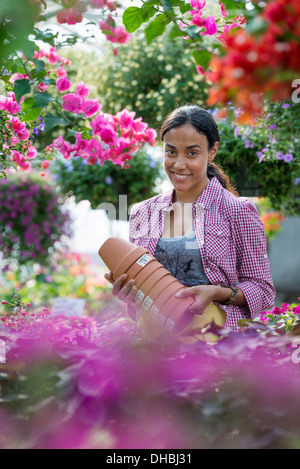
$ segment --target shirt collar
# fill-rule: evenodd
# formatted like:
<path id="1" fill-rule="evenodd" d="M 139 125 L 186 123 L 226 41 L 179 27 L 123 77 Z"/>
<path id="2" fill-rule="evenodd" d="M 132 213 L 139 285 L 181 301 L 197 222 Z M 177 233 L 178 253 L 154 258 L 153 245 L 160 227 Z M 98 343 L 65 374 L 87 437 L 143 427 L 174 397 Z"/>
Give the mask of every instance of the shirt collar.
<path id="1" fill-rule="evenodd" d="M 209 209 L 214 199 L 218 198 L 221 195 L 223 188 L 222 186 L 216 177 L 213 177 L 193 205 L 200 205 L 204 207 L 204 209 Z M 161 195 L 159 200 L 160 208 L 165 211 L 171 211 L 173 208 L 173 197 L 175 189 L 174 188 L 162 194 Z"/>

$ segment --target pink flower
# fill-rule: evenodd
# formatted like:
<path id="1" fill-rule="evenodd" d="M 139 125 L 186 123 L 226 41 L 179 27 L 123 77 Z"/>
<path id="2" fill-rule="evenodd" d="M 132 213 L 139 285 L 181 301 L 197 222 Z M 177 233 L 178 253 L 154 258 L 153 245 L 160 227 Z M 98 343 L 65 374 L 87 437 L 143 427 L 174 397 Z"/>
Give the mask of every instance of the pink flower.
<path id="1" fill-rule="evenodd" d="M 206 33 L 210 35 L 213 35 L 217 33 L 217 27 L 215 19 L 216 18 L 212 15 L 210 15 L 207 19 L 206 17 L 205 23 Z"/>
<path id="2" fill-rule="evenodd" d="M 89 4 L 90 3 L 92 7 L 99 8 L 105 8 L 107 2 L 105 1 L 107 0 L 89 0 Z"/>
<path id="3" fill-rule="evenodd" d="M 3 110 L 8 112 L 11 114 L 17 114 L 21 109 L 21 105 L 20 107 L 16 101 L 15 102 L 14 93 L 13 95 L 14 96 L 8 97 L 1 95 L 0 98 L 0 110 Z"/>
<path id="4" fill-rule="evenodd" d="M 191 24 L 195 24 L 196 26 L 201 27 L 205 25 L 205 20 L 202 18 L 201 13 L 199 14 L 194 14 L 193 16 L 193 20 L 192 18 Z"/>
<path id="5" fill-rule="evenodd" d="M 29 76 L 28 78 L 27 74 L 23 74 L 23 75 L 20 73 L 15 73 L 10 77 L 9 82 L 12 83 L 14 86 L 15 81 L 17 80 L 28 79 L 29 81 Z"/>
<path id="6" fill-rule="evenodd" d="M 206 72 L 202 66 L 198 65 L 196 68 L 198 73 L 202 75 L 204 75 Z"/>
<path id="7" fill-rule="evenodd" d="M 88 118 L 92 116 L 98 112 L 101 109 L 102 105 L 100 105 L 96 99 L 92 99 L 84 102 L 81 108 L 81 110 Z"/>
<path id="8" fill-rule="evenodd" d="M 83 18 L 82 14 L 75 8 L 71 8 L 67 9 L 64 9 L 57 13 L 57 19 L 60 24 L 66 23 L 70 25 L 71 25 L 82 22 Z"/>
<path id="9" fill-rule="evenodd" d="M 219 0 L 220 7 L 221 13 L 222 16 L 224 17 L 228 17 L 228 13 L 225 8 L 225 5 Z"/>
<path id="10" fill-rule="evenodd" d="M 65 159 L 69 159 L 71 158 L 71 154 L 73 150 L 70 144 L 70 143 L 65 141 L 62 136 L 59 136 L 58 138 L 54 140 L 52 145 L 54 149 L 58 150 L 64 157 Z"/>
<path id="11" fill-rule="evenodd" d="M 94 135 L 100 135 L 101 130 L 105 127 L 107 121 L 105 118 L 104 113 L 100 111 L 99 115 L 90 123 L 92 124 L 90 124 L 93 130 Z"/>
<path id="12" fill-rule="evenodd" d="M 120 127 L 126 127 L 124 128 L 133 127 L 134 123 L 134 118 L 136 114 L 137 113 L 133 112 L 128 111 L 126 108 L 116 114 L 117 119 L 120 125 Z"/>
<path id="13" fill-rule="evenodd" d="M 53 64 L 57 63 L 59 57 L 55 47 L 51 47 L 50 50 L 49 54 L 47 54 L 47 57 L 50 63 Z"/>
<path id="14" fill-rule="evenodd" d="M 114 41 L 111 42 L 116 42 L 122 44 L 128 43 L 131 37 L 130 33 L 127 32 L 123 27 L 119 26 L 117 26 L 114 31 Z"/>
<path id="15" fill-rule="evenodd" d="M 115 142 L 116 137 L 116 133 L 113 127 L 109 124 L 107 124 L 100 132 L 100 137 L 103 142 L 107 144 L 114 144 Z"/>
<path id="16" fill-rule="evenodd" d="M 11 121 L 12 129 L 17 136 L 20 140 L 24 141 L 28 139 L 30 135 L 25 123 L 18 120 L 19 119 L 15 117 L 11 119 Z"/>
<path id="17" fill-rule="evenodd" d="M 81 97 L 75 94 L 70 93 L 63 96 L 63 100 L 62 107 L 67 111 L 68 111 L 76 113 L 80 113 L 81 109 L 82 101 Z"/>
<path id="18" fill-rule="evenodd" d="M 206 3 L 206 0 L 191 0 L 190 3 L 193 9 L 194 10 L 198 12 L 204 8 Z"/>
<path id="19" fill-rule="evenodd" d="M 50 163 L 49 162 L 48 160 L 44 160 L 43 162 L 42 160 L 41 166 L 44 170 L 48 168 Z"/>
<path id="20" fill-rule="evenodd" d="M 155 129 L 151 128 L 147 128 L 145 132 L 147 141 L 152 146 L 156 144 L 157 133 Z"/>
<path id="21" fill-rule="evenodd" d="M 30 145 L 26 153 L 26 157 L 29 159 L 32 159 L 36 157 L 37 153 L 37 149 L 33 146 Z"/>
<path id="22" fill-rule="evenodd" d="M 131 35 L 124 28 L 120 26 L 113 27 L 110 23 L 110 22 L 105 21 L 101 21 L 100 24 L 100 28 L 103 32 L 108 30 L 112 33 L 110 34 L 105 34 L 107 40 L 113 43 L 123 43 L 121 44 L 127 43 L 130 39 Z"/>
<path id="23" fill-rule="evenodd" d="M 60 92 L 64 92 L 68 90 L 70 88 L 71 84 L 71 83 L 66 76 L 62 75 L 64 76 L 59 77 L 56 83 L 57 90 Z"/>
<path id="24" fill-rule="evenodd" d="M 75 95 L 79 96 L 83 99 L 85 99 L 89 96 L 90 90 L 84 82 L 79 82 L 76 88 Z"/>
<path id="25" fill-rule="evenodd" d="M 90 165 L 93 165 L 97 163 L 98 159 L 97 156 L 89 156 L 86 161 L 88 161 L 86 162 Z"/>

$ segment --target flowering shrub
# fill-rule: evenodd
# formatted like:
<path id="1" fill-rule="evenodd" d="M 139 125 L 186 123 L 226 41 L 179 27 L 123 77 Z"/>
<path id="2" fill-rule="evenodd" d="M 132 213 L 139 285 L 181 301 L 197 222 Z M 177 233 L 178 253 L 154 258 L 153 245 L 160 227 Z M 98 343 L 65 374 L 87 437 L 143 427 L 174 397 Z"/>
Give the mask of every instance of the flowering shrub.
<path id="1" fill-rule="evenodd" d="M 96 60 L 96 64 L 101 70 L 101 80 L 96 83 L 101 102 L 108 112 L 114 113 L 125 107 L 131 110 L 138 110 L 139 115 L 152 127 L 158 130 L 164 117 L 178 105 L 187 102 L 203 105 L 207 98 L 207 84 L 195 68 L 195 64 L 191 57 L 192 45 L 186 43 L 179 38 L 170 41 L 169 36 L 170 28 L 167 28 L 164 34 L 149 44 L 145 40 L 141 40 L 140 34 L 133 34 L 130 42 L 120 49 L 117 56 L 112 56 L 108 48 L 104 48 L 102 58 L 92 57 L 88 60 Z M 82 59 L 80 64 L 86 60 Z"/>
<path id="2" fill-rule="evenodd" d="M 70 235 L 70 218 L 68 212 L 62 208 L 62 201 L 50 185 L 44 182 L 43 179 L 30 177 L 24 175 L 19 177 L 11 177 L 10 180 L 4 179 L 0 180 L 0 189 L 1 211 L 0 218 L 1 224 L 0 243 L 4 264 L 8 265 L 12 259 L 17 259 L 19 264 L 24 264 L 28 262 L 37 262 L 43 265 L 47 264 L 49 255 L 63 238 Z"/>
<path id="3" fill-rule="evenodd" d="M 48 313 L 39 325 L 16 330 L 9 325 L 0 327 L 0 338 L 6 347 L 5 363 L 0 364 L 1 426 L 5 423 L 6 433 L 0 440 L 1 447 L 41 449 L 123 449 L 158 448 L 162 449 L 247 448 L 273 449 L 298 447 L 300 428 L 297 412 L 300 378 L 296 350 L 291 347 L 291 339 L 286 335 L 278 335 L 249 328 L 239 333 L 222 333 L 218 342 L 210 345 L 200 341 L 189 346 L 166 340 L 145 342 L 139 341 L 128 324 L 116 311 L 112 311 L 111 320 L 97 323 L 91 318 L 52 318 Z"/>
<path id="4" fill-rule="evenodd" d="M 11 164 L 7 160 L 7 156 L 18 167 L 23 171 L 28 170 L 30 166 L 30 160 L 36 157 L 37 151 L 34 145 L 36 135 L 44 131 L 44 125 L 43 118 L 38 115 L 32 116 L 37 118 L 32 122 L 23 122 L 24 113 L 22 110 L 22 106 L 16 99 L 14 92 L 8 91 L 6 96 L 0 94 L 1 137 L 2 145 L 0 149 L 0 164 L 4 171 Z M 19 78 L 26 79 L 19 74 L 13 74 L 10 80 L 12 84 Z M 5 171 L 1 172 L 5 175 Z"/>
<path id="5" fill-rule="evenodd" d="M 215 56 L 210 63 L 211 70 L 207 77 L 213 84 L 208 101 L 208 105 L 225 104 L 229 101 L 235 101 L 243 110 L 239 118 L 240 122 L 251 120 L 254 116 L 263 113 L 265 97 L 271 96 L 273 100 L 285 100 L 290 98 L 292 81 L 298 78 L 300 70 L 298 61 L 294 59 L 299 55 L 300 48 L 298 19 L 300 11 L 300 6 L 298 0 L 272 0 L 260 7 L 256 2 L 252 2 L 257 10 L 255 18 L 248 25 L 248 29 L 252 29 L 252 33 L 240 28 L 236 28 L 231 32 L 226 31 L 222 36 L 223 47 L 226 52 L 224 56 Z"/>
<path id="6" fill-rule="evenodd" d="M 252 196 L 267 197 L 270 202 L 270 210 L 288 213 L 298 209 L 300 197 L 299 172 L 299 142 L 297 136 L 299 132 L 299 105 L 291 103 L 280 103 L 272 104 L 268 103 L 267 112 L 263 119 L 257 119 L 257 126 L 239 125 L 228 117 L 219 118 L 217 108 L 213 112 L 218 120 L 220 131 L 220 148 L 215 161 L 221 165 L 236 185 L 240 196 Z M 290 159 L 280 157 L 281 154 L 290 155 Z"/>
<path id="7" fill-rule="evenodd" d="M 284 303 L 281 307 L 275 307 L 270 311 L 265 312 L 259 316 L 259 321 L 260 321 L 279 332 L 289 333 L 296 329 L 294 328 L 300 324 L 300 305 L 295 303 L 293 304 Z"/>
<path id="8" fill-rule="evenodd" d="M 135 112 L 129 112 L 126 108 L 114 115 L 108 114 L 101 111 L 102 106 L 97 99 L 89 99 L 90 89 L 83 81 L 73 86 L 69 80 L 67 69 L 71 62 L 60 56 L 54 46 L 47 52 L 43 49 L 34 52 L 33 58 L 26 63 L 26 76 L 16 72 L 9 78 L 7 88 L 13 84 L 13 94 L 9 92 L 8 96 L 0 96 L 0 110 L 7 111 L 7 117 L 9 124 L 6 124 L 12 136 L 2 132 L 3 141 L 2 150 L 2 162 L 5 169 L 8 164 L 6 158 L 10 156 L 15 164 L 25 170 L 30 168 L 30 161 L 38 155 L 35 147 L 22 144 L 19 152 L 14 148 L 16 144 L 29 138 L 29 131 L 26 126 L 26 122 L 31 122 L 44 116 L 44 122 L 40 122 L 39 129 L 33 126 L 33 143 L 40 130 L 48 131 L 58 126 L 64 127 L 64 136 L 61 135 L 48 145 L 40 157 L 44 158 L 42 168 L 47 169 L 52 158 L 58 151 L 67 159 L 78 156 L 85 159 L 91 165 L 109 160 L 117 164 L 124 165 L 126 161 L 132 159 L 131 154 L 146 144 L 155 145 L 156 131 L 143 122 L 141 117 L 135 118 Z M 11 117 L 7 110 L 11 109 L 11 100 L 15 100 L 13 111 L 19 113 L 21 117 Z M 55 86 L 54 94 L 50 94 L 46 88 Z M 28 95 L 33 92 L 34 97 Z M 49 151 L 54 150 L 50 156 Z"/>

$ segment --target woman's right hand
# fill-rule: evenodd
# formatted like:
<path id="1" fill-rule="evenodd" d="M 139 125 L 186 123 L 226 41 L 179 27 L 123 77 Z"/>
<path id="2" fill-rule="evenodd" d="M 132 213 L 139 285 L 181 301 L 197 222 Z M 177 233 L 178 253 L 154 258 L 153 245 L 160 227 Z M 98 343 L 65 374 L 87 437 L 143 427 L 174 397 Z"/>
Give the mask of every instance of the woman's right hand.
<path id="1" fill-rule="evenodd" d="M 104 273 L 104 277 L 113 285 L 112 294 L 116 296 L 122 301 L 131 306 L 136 306 L 136 302 L 135 298 L 137 291 L 137 287 L 133 284 L 135 283 L 134 279 L 129 280 L 124 286 L 124 284 L 129 276 L 126 274 L 121 275 L 118 279 L 114 280 L 113 277 L 112 272 Z"/>

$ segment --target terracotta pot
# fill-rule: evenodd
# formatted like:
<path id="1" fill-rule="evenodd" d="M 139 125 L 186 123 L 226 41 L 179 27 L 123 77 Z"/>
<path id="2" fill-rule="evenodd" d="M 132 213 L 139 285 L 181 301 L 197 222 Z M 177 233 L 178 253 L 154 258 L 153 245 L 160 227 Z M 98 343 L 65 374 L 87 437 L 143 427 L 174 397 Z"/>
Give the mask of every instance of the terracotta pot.
<path id="1" fill-rule="evenodd" d="M 136 278 L 137 286 L 137 288 L 141 289 L 146 296 L 152 287 L 158 283 L 160 284 L 164 277 L 172 275 L 164 268 L 164 267 L 160 265 L 160 268 L 154 271 L 149 275 L 140 275 L 144 273 L 144 271 L 140 272 Z"/>
<path id="2" fill-rule="evenodd" d="M 128 279 L 135 278 L 135 284 L 138 289 L 136 296 L 137 302 L 141 304 L 144 311 L 144 316 L 160 327 L 151 328 L 158 334 L 158 331 L 167 331 L 177 336 L 183 341 L 193 341 L 201 339 L 202 335 L 199 331 L 207 324 L 213 321 L 217 324 L 222 326 L 226 319 L 226 313 L 211 302 L 202 315 L 191 314 L 189 308 L 195 300 L 192 298 L 176 298 L 174 294 L 185 287 L 164 268 L 145 248 L 136 246 L 128 241 L 115 237 L 111 237 L 101 246 L 98 252 L 102 259 L 113 274 L 115 279 L 126 272 L 128 275 Z"/>
<path id="3" fill-rule="evenodd" d="M 152 269 L 153 266 L 155 270 L 159 268 L 159 267 L 155 258 L 151 256 L 152 258 L 151 260 L 144 265 L 143 263 L 138 263 L 138 261 L 134 262 L 129 268 L 126 272 L 129 278 L 136 278 L 136 277 L 141 270 Z"/>
<path id="4" fill-rule="evenodd" d="M 144 295 L 142 306 L 146 312 L 157 300 L 150 292 L 157 286 L 157 292 L 156 296 L 164 294 L 167 300 L 172 293 L 168 291 L 171 286 L 176 284 L 177 287 L 176 292 L 178 288 L 176 278 L 175 280 L 169 272 L 161 278 L 153 285 L 155 281 L 153 277 L 159 273 L 156 270 L 151 276 L 147 278 L 141 286 L 139 291 L 142 291 Z M 164 286 L 162 285 L 166 285 L 166 289 Z M 163 288 L 163 293 L 161 292 Z"/>
<path id="5" fill-rule="evenodd" d="M 129 242 L 123 239 L 114 236 L 109 238 L 103 243 L 98 252 L 99 255 L 109 270 L 113 273 L 120 262 L 132 249 L 136 248 L 136 246 Z"/>
<path id="6" fill-rule="evenodd" d="M 176 289 L 178 286 L 178 282 L 171 274 L 169 275 L 164 277 L 158 282 L 154 285 L 152 287 L 148 292 L 147 294 L 150 296 L 153 301 L 157 299 L 160 294 L 161 296 L 162 291 L 163 291 L 171 285 L 176 284 Z"/>
<path id="7" fill-rule="evenodd" d="M 182 284 L 175 279 L 175 282 L 171 282 L 169 278 L 168 280 L 170 283 L 161 289 L 161 291 L 154 301 L 154 303 L 151 307 L 149 314 L 163 326 L 166 322 L 167 318 L 171 311 L 170 306 L 175 302 L 176 304 L 183 301 L 183 299 L 176 298 L 175 294 L 184 287 Z M 149 292 L 149 296 L 151 297 L 151 292 Z M 171 276 L 171 280 L 175 278 Z"/>
<path id="8" fill-rule="evenodd" d="M 136 247 L 130 251 L 118 264 L 113 272 L 113 277 L 115 281 L 119 277 L 126 272 L 127 274 L 128 269 L 135 263 L 140 262 L 143 266 L 143 262 L 142 258 L 146 258 L 147 257 L 148 262 L 153 258 L 144 247 Z"/>

